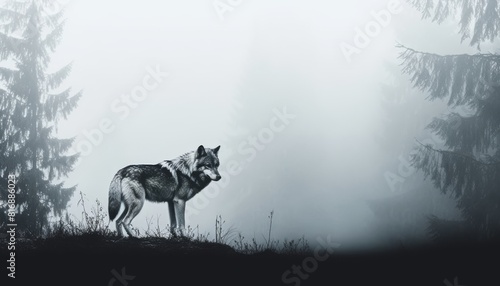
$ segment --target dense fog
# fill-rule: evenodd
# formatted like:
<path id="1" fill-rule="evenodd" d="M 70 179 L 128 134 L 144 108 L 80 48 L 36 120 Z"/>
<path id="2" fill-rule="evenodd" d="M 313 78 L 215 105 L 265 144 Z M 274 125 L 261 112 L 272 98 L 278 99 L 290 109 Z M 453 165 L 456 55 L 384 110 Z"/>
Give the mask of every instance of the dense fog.
<path id="1" fill-rule="evenodd" d="M 133 164 L 156 164 L 194 150 L 200 145 L 212 148 L 220 145 L 221 181 L 213 183 L 187 203 L 187 224 L 196 230 L 214 236 L 215 218 L 220 214 L 225 221 L 225 228 L 262 242 L 268 235 L 271 211 L 273 211 L 271 237 L 280 240 L 304 237 L 313 244 L 329 237 L 346 249 L 357 248 L 408 245 L 429 240 L 426 230 L 427 218 L 432 215 L 454 220 L 460 217 L 452 196 L 443 194 L 408 162 L 418 141 L 438 145 L 443 143 L 425 128 L 436 117 L 450 110 L 445 101 L 429 100 L 428 94 L 412 87 L 409 76 L 402 73 L 399 44 L 421 51 L 443 54 L 477 53 L 477 48 L 462 42 L 456 23 L 451 19 L 439 24 L 421 18 L 421 13 L 404 1 L 385 0 L 327 1 L 158 1 L 76 0 L 68 3 L 63 38 L 52 59 L 50 67 L 56 69 L 73 61 L 73 69 L 65 84 L 76 90 L 83 89 L 83 96 L 67 120 L 60 121 L 57 136 L 76 138 L 71 151 L 82 153 L 78 163 L 65 181 L 66 186 L 78 185 L 69 207 L 71 216 L 81 219 L 80 191 L 85 196 L 87 209 L 93 207 L 97 198 L 106 211 L 110 181 L 120 168 Z M 147 202 L 132 224 L 144 234 L 149 224 L 165 227 L 169 222 L 167 205 Z M 495 43 L 486 43 L 481 46 L 483 52 L 496 52 Z"/>

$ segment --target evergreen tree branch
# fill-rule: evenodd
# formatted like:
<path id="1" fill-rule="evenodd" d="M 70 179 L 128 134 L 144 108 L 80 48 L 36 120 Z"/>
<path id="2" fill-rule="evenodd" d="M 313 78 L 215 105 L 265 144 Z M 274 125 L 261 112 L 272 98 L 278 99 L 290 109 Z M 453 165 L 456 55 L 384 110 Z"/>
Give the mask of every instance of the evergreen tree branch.
<path id="1" fill-rule="evenodd" d="M 5 81 L 3 82 L 9 83 L 18 75 L 18 71 L 14 70 L 8 68 L 0 67 L 0 80 Z"/>
<path id="2" fill-rule="evenodd" d="M 425 92 L 430 92 L 430 99 L 441 99 L 448 98 L 448 105 L 452 106 L 467 105 L 474 106 L 478 101 L 491 93 L 491 87 L 500 84 L 500 56 L 496 54 L 454 55 L 441 55 L 430 53 L 420 52 L 399 44 L 396 46 L 402 49 L 399 57 L 402 59 L 403 73 L 409 74 L 411 81 L 415 87 Z"/>
<path id="3" fill-rule="evenodd" d="M 441 23 L 446 19 L 452 17 L 460 17 L 459 21 L 460 29 L 459 33 L 462 34 L 462 42 L 467 39 L 471 38 L 470 45 L 475 45 L 479 48 L 482 41 L 488 40 L 492 41 L 500 34 L 500 8 L 497 0 L 408 0 L 410 4 L 422 13 L 422 18 L 430 18 L 434 22 Z"/>
<path id="4" fill-rule="evenodd" d="M 63 28 L 62 23 L 61 25 L 54 27 L 52 31 L 48 34 L 46 35 L 44 40 L 42 40 L 42 45 L 46 46 L 50 48 L 50 51 L 54 51 L 55 48 L 59 42 L 62 36 L 63 30 Z"/>
<path id="5" fill-rule="evenodd" d="M 0 60 L 4 60 L 10 57 L 10 56 L 19 57 L 22 53 L 24 49 L 22 45 L 25 43 L 25 39 L 19 38 L 5 34 L 0 32 Z"/>
<path id="6" fill-rule="evenodd" d="M 71 88 L 69 88 L 64 91 L 58 94 L 50 94 L 47 99 L 44 110 L 46 116 L 48 121 L 57 121 L 61 115 L 65 120 L 69 114 L 76 108 L 78 102 L 82 95 L 82 91 L 79 92 L 72 96 L 70 96 Z"/>
<path id="7" fill-rule="evenodd" d="M 495 166 L 500 165 L 500 161 L 486 162 L 484 162 L 475 158 L 475 157 L 469 154 L 463 153 L 462 152 L 445 150 L 437 149 L 433 148 L 432 146 L 421 143 L 418 139 L 415 139 L 417 143 L 426 149 L 440 154 L 444 154 L 448 155 L 457 156 L 464 158 L 473 162 L 480 165 L 487 166 Z"/>
<path id="8" fill-rule="evenodd" d="M 62 83 L 69 75 L 71 71 L 72 67 L 72 63 L 67 64 L 67 65 L 55 72 L 47 75 L 47 81 L 46 79 L 48 89 L 51 90 L 59 87 Z"/>
<path id="9" fill-rule="evenodd" d="M 433 56 L 433 57 L 449 59 L 455 59 L 459 57 L 478 58 L 482 60 L 490 61 L 498 63 L 500 63 L 500 55 L 492 53 L 487 53 L 465 54 L 458 54 L 444 55 L 435 53 L 419 51 L 399 43 L 397 43 L 396 46 L 397 48 L 404 49 L 414 54 Z"/>
<path id="10" fill-rule="evenodd" d="M 3 30 L 8 33 L 24 28 L 25 22 L 21 21 L 18 19 L 22 19 L 26 16 L 21 12 L 16 11 L 10 9 L 0 8 L 0 19 L 2 19 L 6 22 L 2 25 Z"/>
<path id="11" fill-rule="evenodd" d="M 471 153 L 475 151 L 485 153 L 491 148 L 496 148 L 497 144 L 495 137 L 499 135 L 500 127 L 498 119 L 485 116 L 479 112 L 475 115 L 465 117 L 457 113 L 448 114 L 445 118 L 434 118 L 427 128 L 432 130 L 436 134 L 440 136 L 445 142 L 445 146 L 451 149 L 465 150 L 467 152 Z"/>

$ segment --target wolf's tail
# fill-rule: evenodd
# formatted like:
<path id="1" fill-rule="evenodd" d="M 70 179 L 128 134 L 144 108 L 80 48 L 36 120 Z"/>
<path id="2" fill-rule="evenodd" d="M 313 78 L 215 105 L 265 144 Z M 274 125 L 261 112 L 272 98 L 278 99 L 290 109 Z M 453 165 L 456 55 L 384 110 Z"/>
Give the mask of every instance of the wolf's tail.
<path id="1" fill-rule="evenodd" d="M 118 174 L 116 174 L 111 182 L 109 191 L 108 208 L 109 217 L 111 221 L 113 221 L 117 215 L 119 211 L 121 204 L 121 197 L 122 193 L 121 188 L 121 176 Z"/>

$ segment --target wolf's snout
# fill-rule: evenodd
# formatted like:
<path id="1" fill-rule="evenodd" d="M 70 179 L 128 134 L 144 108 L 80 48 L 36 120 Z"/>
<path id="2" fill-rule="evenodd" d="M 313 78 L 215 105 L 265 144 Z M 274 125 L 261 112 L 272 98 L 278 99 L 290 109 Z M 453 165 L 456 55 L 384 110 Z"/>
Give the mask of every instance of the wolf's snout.
<path id="1" fill-rule="evenodd" d="M 215 181 L 219 181 L 221 178 L 220 174 L 215 170 L 206 169 L 202 172 L 206 175 L 212 180 Z"/>

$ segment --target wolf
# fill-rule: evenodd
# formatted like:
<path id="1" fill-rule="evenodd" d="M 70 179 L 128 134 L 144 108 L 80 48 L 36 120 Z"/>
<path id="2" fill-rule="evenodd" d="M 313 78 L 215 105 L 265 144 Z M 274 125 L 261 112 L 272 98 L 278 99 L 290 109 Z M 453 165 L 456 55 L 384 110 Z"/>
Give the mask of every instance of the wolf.
<path id="1" fill-rule="evenodd" d="M 171 229 L 179 228 L 182 233 L 185 223 L 185 203 L 206 187 L 212 181 L 219 181 L 221 177 L 218 168 L 220 164 L 218 154 L 221 146 L 211 149 L 200 145 L 197 149 L 171 160 L 165 160 L 155 165 L 130 165 L 121 169 L 114 175 L 109 188 L 108 209 L 109 217 L 111 221 L 115 219 L 123 202 L 124 210 L 116 222 L 116 228 L 119 236 L 123 236 L 122 226 L 130 237 L 134 236 L 130 229 L 132 220 L 139 214 L 146 200 L 154 202 L 167 202 L 169 211 Z"/>

